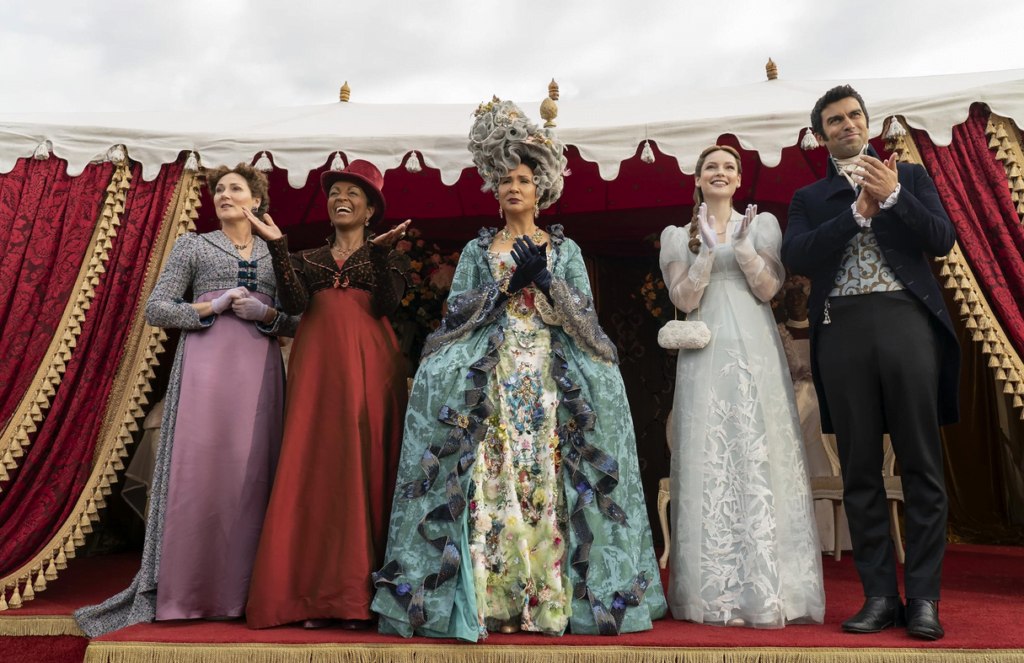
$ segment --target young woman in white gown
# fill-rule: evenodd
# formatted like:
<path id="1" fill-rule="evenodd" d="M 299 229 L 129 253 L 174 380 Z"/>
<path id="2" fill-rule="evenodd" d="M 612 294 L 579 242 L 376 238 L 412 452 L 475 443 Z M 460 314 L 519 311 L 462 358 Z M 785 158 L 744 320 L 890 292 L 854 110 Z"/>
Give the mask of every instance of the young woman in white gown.
<path id="1" fill-rule="evenodd" d="M 712 339 L 702 350 L 680 350 L 675 387 L 671 479 L 672 536 L 669 605 L 676 619 L 721 625 L 778 628 L 792 622 L 823 623 L 824 610 L 822 568 L 798 412 L 784 352 L 769 303 L 785 279 L 779 253 L 783 236 L 776 218 L 749 205 L 744 216 L 733 210 L 732 198 L 741 182 L 740 155 L 730 147 L 714 146 L 704 150 L 697 163 L 694 217 L 688 227 L 669 226 L 662 234 L 660 264 L 672 300 L 677 308 L 707 323 Z"/>

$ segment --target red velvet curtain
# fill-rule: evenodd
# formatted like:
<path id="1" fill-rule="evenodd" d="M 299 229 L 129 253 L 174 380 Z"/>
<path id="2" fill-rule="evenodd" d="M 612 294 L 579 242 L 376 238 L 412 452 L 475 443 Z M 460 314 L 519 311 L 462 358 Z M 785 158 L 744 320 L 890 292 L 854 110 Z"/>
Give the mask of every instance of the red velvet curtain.
<path id="1" fill-rule="evenodd" d="M 985 132 L 989 112 L 976 104 L 965 122 L 953 128 L 953 140 L 948 147 L 935 146 L 924 131 L 914 131 L 914 137 L 926 167 L 934 180 L 944 206 L 956 228 L 958 241 L 970 262 L 971 267 L 1010 340 L 1019 353 L 1024 353 L 1024 318 L 1020 303 L 1024 301 L 1024 231 L 1012 200 L 1004 167 L 991 152 Z"/>
<path id="2" fill-rule="evenodd" d="M 0 358 L 0 430 L 7 423 L 33 379 L 60 321 L 80 268 L 114 168 L 111 164 L 89 165 L 80 177 L 68 177 L 64 160 L 51 157 L 47 160 L 20 159 L 10 173 L 0 175 Z"/>
<path id="3" fill-rule="evenodd" d="M 82 332 L 50 409 L 26 455 L 0 500 L 0 576 L 11 573 L 38 553 L 52 538 L 70 515 L 89 476 L 96 439 L 101 427 L 107 401 L 136 308 L 145 303 L 139 301 L 150 255 L 182 172 L 181 163 L 164 166 L 154 182 L 144 182 L 139 165 L 132 168 L 132 179 L 117 235 L 113 240 L 105 273 L 96 287 L 96 296 L 82 326 Z"/>

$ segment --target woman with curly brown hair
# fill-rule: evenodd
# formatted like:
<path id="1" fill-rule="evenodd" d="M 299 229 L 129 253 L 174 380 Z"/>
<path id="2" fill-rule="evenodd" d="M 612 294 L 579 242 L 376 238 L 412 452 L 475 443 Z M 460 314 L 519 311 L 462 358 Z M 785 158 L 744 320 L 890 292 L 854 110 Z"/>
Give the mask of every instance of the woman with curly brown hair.
<path id="1" fill-rule="evenodd" d="M 661 234 L 661 269 L 673 303 L 688 314 L 695 309 L 711 331 L 711 343 L 700 349 L 679 352 L 672 427 L 673 450 L 671 467 L 672 527 L 670 605 L 676 619 L 721 625 L 778 628 L 793 622 L 822 623 L 824 611 L 822 571 L 805 458 L 792 384 L 770 303 L 785 277 L 779 254 L 782 236 L 776 217 L 748 205 L 745 215 L 733 210 L 733 197 L 743 180 L 740 156 L 733 148 L 715 145 L 701 152 L 695 171 L 695 208 L 689 229 L 670 226 Z"/>
<path id="2" fill-rule="evenodd" d="M 281 445 L 284 398 L 283 366 L 276 335 L 293 336 L 298 320 L 275 309 L 276 283 L 267 244 L 252 234 L 246 212 L 263 212 L 269 207 L 266 176 L 244 162 L 233 168 L 221 167 L 206 174 L 221 229 L 204 235 L 185 234 L 176 242 L 145 308 L 149 325 L 182 330 L 168 388 L 150 498 L 142 567 L 129 588 L 100 605 L 83 608 L 74 614 L 82 630 L 93 637 L 147 620 L 239 618 L 244 612 L 252 570 Z M 191 290 L 193 302 L 182 299 Z"/>

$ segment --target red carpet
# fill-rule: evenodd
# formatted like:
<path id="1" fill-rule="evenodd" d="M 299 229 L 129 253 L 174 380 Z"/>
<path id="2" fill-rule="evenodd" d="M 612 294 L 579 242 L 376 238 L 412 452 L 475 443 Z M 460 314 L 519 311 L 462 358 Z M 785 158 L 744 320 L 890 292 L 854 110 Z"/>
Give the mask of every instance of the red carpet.
<path id="1" fill-rule="evenodd" d="M 950 546 L 946 555 L 941 616 L 948 636 L 935 644 L 910 639 L 902 629 L 890 629 L 878 635 L 857 636 L 842 633 L 839 623 L 859 609 L 863 597 L 850 555 L 838 563 L 827 557 L 823 560 L 827 600 L 826 623 L 821 626 L 791 626 L 777 630 L 710 627 L 667 619 L 656 623 L 654 630 L 611 638 L 566 635 L 560 638 L 522 634 L 510 635 L 492 634 L 483 645 L 474 647 L 452 641 L 381 636 L 374 631 L 349 632 L 336 628 L 308 631 L 293 626 L 259 631 L 249 630 L 243 622 L 192 622 L 182 621 L 142 624 L 96 639 L 87 654 L 88 661 L 175 660 L 167 647 L 147 647 L 147 656 L 133 659 L 125 650 L 139 648 L 126 643 L 189 643 L 189 660 L 252 660 L 238 648 L 222 648 L 222 654 L 203 659 L 198 653 L 202 645 L 248 644 L 250 653 L 274 645 L 303 646 L 327 653 L 331 645 L 354 654 L 349 657 L 339 655 L 321 660 L 467 660 L 488 658 L 486 652 L 502 653 L 501 660 L 515 660 L 518 655 L 535 658 L 537 653 L 598 648 L 628 652 L 629 660 L 644 660 L 645 653 L 658 660 L 689 660 L 684 653 L 665 659 L 671 648 L 736 648 L 736 653 L 758 654 L 755 658 L 737 658 L 730 655 L 692 660 L 797 660 L 788 655 L 805 648 L 829 648 L 823 660 L 881 660 L 894 649 L 929 655 L 916 660 L 940 660 L 950 653 L 935 650 L 997 650 L 978 660 L 1024 660 L 1024 548 L 969 546 Z M 22 610 L 0 613 L 0 627 L 6 619 L 42 615 L 70 614 L 72 608 L 104 599 L 128 585 L 138 563 L 136 557 L 123 555 L 73 561 L 57 582 Z M 418 650 L 415 657 L 398 657 L 403 648 Z M 279 660 L 315 660 L 307 655 Z M 166 657 L 156 656 L 155 650 L 165 650 Z"/>

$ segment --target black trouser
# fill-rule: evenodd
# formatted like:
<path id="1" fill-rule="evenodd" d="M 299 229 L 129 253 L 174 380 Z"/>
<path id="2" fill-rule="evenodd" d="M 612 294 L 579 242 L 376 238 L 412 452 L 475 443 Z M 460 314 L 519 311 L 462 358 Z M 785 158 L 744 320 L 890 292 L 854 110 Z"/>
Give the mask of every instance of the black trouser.
<path id="1" fill-rule="evenodd" d="M 889 514 L 882 474 L 883 434 L 887 429 L 899 464 L 905 500 L 906 548 L 905 585 L 906 597 L 938 600 L 945 543 L 947 508 L 938 417 L 938 384 L 940 360 L 940 341 L 925 307 L 908 290 L 829 298 L 831 323 L 816 328 L 816 359 L 838 445 L 844 486 L 844 502 L 850 528 L 854 559 L 866 596 L 899 596 L 894 551 L 890 535 Z"/>

